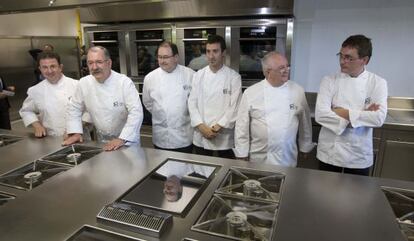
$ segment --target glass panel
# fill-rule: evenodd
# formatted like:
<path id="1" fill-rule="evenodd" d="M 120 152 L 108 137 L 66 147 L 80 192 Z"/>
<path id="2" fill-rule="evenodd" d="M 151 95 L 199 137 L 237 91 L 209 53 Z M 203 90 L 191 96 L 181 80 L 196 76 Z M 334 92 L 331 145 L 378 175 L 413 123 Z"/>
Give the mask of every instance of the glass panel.
<path id="1" fill-rule="evenodd" d="M 206 38 L 209 36 L 207 35 L 216 34 L 216 29 L 214 28 L 209 28 L 207 29 L 185 29 L 184 32 L 184 36 L 186 39 L 193 38 Z"/>
<path id="2" fill-rule="evenodd" d="M 153 70 L 158 68 L 158 64 L 156 54 L 157 49 L 162 40 L 166 38 L 164 35 L 164 30 L 146 30 L 144 31 L 136 31 L 137 49 L 138 75 L 140 76 L 144 76 Z"/>
<path id="3" fill-rule="evenodd" d="M 186 39 L 184 43 L 185 53 L 185 65 L 190 68 L 196 71 L 208 65 L 206 54 L 205 56 L 206 50 L 206 40 L 208 36 L 212 34 L 216 34 L 216 28 L 209 28 L 205 29 L 184 29 L 184 38 Z"/>
<path id="4" fill-rule="evenodd" d="M 263 79 L 264 77 L 261 66 L 261 58 L 266 54 L 271 51 L 276 50 L 276 27 L 269 27 L 261 26 L 259 27 L 244 27 L 240 28 L 240 49 L 239 72 L 243 79 Z"/>
<path id="5" fill-rule="evenodd" d="M 246 40 L 240 40 L 240 53 L 241 53 L 240 57 L 239 72 L 243 79 L 263 79 L 264 77 L 262 71 L 260 62 L 264 55 L 271 51 L 274 51 L 276 48 L 276 40 L 258 40 L 254 41 Z"/>
<path id="6" fill-rule="evenodd" d="M 240 38 L 257 38 L 255 39 L 264 38 L 275 38 L 276 36 L 276 27 L 269 27 L 261 26 L 259 27 L 246 27 L 240 28 Z"/>
<path id="7" fill-rule="evenodd" d="M 94 40 L 95 41 L 102 41 L 113 40 L 117 41 L 118 39 L 118 33 L 116 32 L 95 32 L 94 34 L 93 32 Z"/>
<path id="8" fill-rule="evenodd" d="M 190 68 L 196 71 L 208 65 L 208 63 L 206 55 L 205 56 L 206 50 L 206 41 L 189 41 L 184 43 L 185 49 L 185 65 Z"/>
<path id="9" fill-rule="evenodd" d="M 96 43 L 92 45 L 99 46 L 101 46 L 106 48 L 109 52 L 111 57 L 112 63 L 112 70 L 116 71 L 116 72 L 120 73 L 120 65 L 119 48 L 118 43 Z"/>
<path id="10" fill-rule="evenodd" d="M 158 46 L 161 43 L 158 41 L 152 41 L 150 42 L 138 42 L 137 44 L 137 48 L 138 70 L 138 75 L 140 76 L 144 76 L 153 70 L 157 68 L 158 68 L 158 64 L 156 56 L 156 53 Z"/>
<path id="11" fill-rule="evenodd" d="M 207 184 L 207 181 L 214 171 L 215 171 L 216 167 L 206 165 L 196 164 L 168 159 L 169 160 L 156 170 L 142 182 L 140 183 L 122 198 L 123 202 L 145 206 L 180 214 L 184 212 L 185 209 L 189 204 L 200 192 Z"/>

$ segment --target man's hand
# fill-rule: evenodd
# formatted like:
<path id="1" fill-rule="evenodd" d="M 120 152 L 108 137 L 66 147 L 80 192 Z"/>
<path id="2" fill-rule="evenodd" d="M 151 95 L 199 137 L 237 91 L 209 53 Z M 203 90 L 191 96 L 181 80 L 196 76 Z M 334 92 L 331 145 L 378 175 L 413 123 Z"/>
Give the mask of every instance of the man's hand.
<path id="1" fill-rule="evenodd" d="M 15 92 L 15 87 L 13 86 L 9 86 L 4 90 L 6 90 L 10 91 Z M 2 99 L 7 97 L 9 96 L 5 94 L 0 91 L 0 99 Z"/>
<path id="2" fill-rule="evenodd" d="M 375 111 L 379 110 L 380 105 L 375 103 L 371 104 L 367 109 L 364 110 L 369 111 Z"/>
<path id="3" fill-rule="evenodd" d="M 103 150 L 106 151 L 111 151 L 116 150 L 123 146 L 125 144 L 125 140 L 124 140 L 117 138 L 115 139 L 114 139 L 104 145 Z"/>
<path id="4" fill-rule="evenodd" d="M 75 134 L 68 134 L 67 137 L 66 135 L 64 140 L 62 144 L 62 145 L 66 146 L 69 145 L 79 142 L 83 142 L 83 139 L 82 134 L 78 133 L 73 133 Z"/>
<path id="5" fill-rule="evenodd" d="M 349 121 L 350 120 L 349 117 L 349 110 L 347 109 L 345 109 L 341 107 L 334 107 L 336 108 L 332 108 L 332 111 L 336 113 L 339 116 Z"/>
<path id="6" fill-rule="evenodd" d="M 214 124 L 216 125 L 212 126 L 212 128 L 211 128 L 213 132 L 218 133 L 221 129 L 222 127 L 218 124 Z"/>
<path id="7" fill-rule="evenodd" d="M 15 92 L 15 86 L 9 86 L 6 88 L 10 91 Z"/>
<path id="8" fill-rule="evenodd" d="M 46 130 L 43 126 L 39 121 L 37 121 L 31 124 L 34 129 L 34 133 L 36 137 L 41 138 L 46 136 L 47 134 Z"/>
<path id="9" fill-rule="evenodd" d="M 204 124 L 201 124 L 197 126 L 198 130 L 201 132 L 204 137 L 208 139 L 212 139 L 216 137 L 217 135 L 217 133 L 213 131 L 213 129 Z"/>

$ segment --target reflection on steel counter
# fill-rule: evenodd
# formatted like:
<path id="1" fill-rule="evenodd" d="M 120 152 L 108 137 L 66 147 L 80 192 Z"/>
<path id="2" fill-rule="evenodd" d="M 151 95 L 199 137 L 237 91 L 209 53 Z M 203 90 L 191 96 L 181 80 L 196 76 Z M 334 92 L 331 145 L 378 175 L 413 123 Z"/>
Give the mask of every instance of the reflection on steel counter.
<path id="1" fill-rule="evenodd" d="M 396 188 L 385 187 L 381 187 L 381 188 L 385 195 L 393 210 L 396 217 L 396 220 L 401 230 L 405 235 L 409 241 L 414 241 L 414 190 L 408 190 Z"/>
<path id="2" fill-rule="evenodd" d="M 12 135 L 0 134 L 0 147 L 6 146 L 10 144 L 14 143 L 23 139 L 22 137 Z"/>
<path id="3" fill-rule="evenodd" d="M 4 205 L 6 203 L 11 200 L 15 199 L 15 196 L 11 194 L 3 192 L 0 192 L 0 206 Z"/>
<path id="4" fill-rule="evenodd" d="M 168 159 L 165 163 L 154 171 L 141 182 L 131 189 L 114 203 L 104 207 L 98 215 L 97 219 L 110 225 L 123 224 L 125 228 L 132 229 L 138 232 L 157 237 L 161 236 L 163 231 L 170 223 L 172 218 L 170 213 L 184 217 L 204 189 L 208 184 L 217 168 L 211 165 L 197 164 L 180 160 Z M 148 226 L 147 218 L 154 219 L 153 226 Z M 154 211 L 150 209 L 155 209 L 160 211 Z"/>

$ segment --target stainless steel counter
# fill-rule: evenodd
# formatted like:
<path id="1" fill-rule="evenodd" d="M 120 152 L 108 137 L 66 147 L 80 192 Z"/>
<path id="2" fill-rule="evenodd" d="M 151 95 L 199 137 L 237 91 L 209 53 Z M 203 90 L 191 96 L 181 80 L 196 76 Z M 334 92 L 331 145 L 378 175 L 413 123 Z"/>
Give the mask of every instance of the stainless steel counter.
<path id="1" fill-rule="evenodd" d="M 169 157 L 180 159 L 217 164 L 220 168 L 213 180 L 184 218 L 174 216 L 172 226 L 161 236 L 160 240 L 181 240 L 186 237 L 198 240 L 229 240 L 190 230 L 220 183 L 231 166 L 249 167 L 261 170 L 283 172 L 286 176 L 278 213 L 274 240 L 316 240 L 320 241 L 343 240 L 374 240 L 378 241 L 405 240 L 395 221 L 394 215 L 385 197 L 380 189 L 380 185 L 414 189 L 414 183 L 324 172 L 298 168 L 284 168 L 276 166 L 262 165 L 239 161 L 141 148 L 134 146 L 112 152 L 103 152 L 67 171 L 59 173 L 31 191 L 26 191 L 0 186 L 0 191 L 15 194 L 17 199 L 0 206 L 0 240 L 64 240 L 85 224 L 99 227 L 147 240 L 159 240 L 154 238 L 97 223 L 96 216 L 103 206 L 114 201 Z M 3 173 L 60 149 L 60 138 L 35 139 L 26 136 L 22 141 L 0 148 L 0 172 Z"/>

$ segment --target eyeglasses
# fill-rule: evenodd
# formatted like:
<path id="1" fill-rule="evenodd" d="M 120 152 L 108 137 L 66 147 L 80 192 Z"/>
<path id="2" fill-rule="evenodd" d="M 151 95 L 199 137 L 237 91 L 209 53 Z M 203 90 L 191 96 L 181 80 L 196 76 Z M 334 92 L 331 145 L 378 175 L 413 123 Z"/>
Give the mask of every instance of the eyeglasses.
<path id="1" fill-rule="evenodd" d="M 58 69 L 59 67 L 58 65 L 54 65 L 46 66 L 48 65 L 44 65 L 40 66 L 40 69 L 44 71 L 49 70 L 54 71 Z"/>
<path id="2" fill-rule="evenodd" d="M 167 55 L 163 56 L 157 55 L 157 58 L 161 60 L 166 60 L 170 58 L 174 57 L 174 55 L 168 56 Z"/>
<path id="3" fill-rule="evenodd" d="M 88 61 L 87 64 L 89 66 L 94 65 L 92 64 L 101 65 L 108 61 L 109 60 L 99 60 L 95 61 Z"/>
<path id="4" fill-rule="evenodd" d="M 278 68 L 276 69 L 272 69 L 270 68 L 267 70 L 272 71 L 276 71 L 282 74 L 283 73 L 290 70 L 290 66 L 288 65 L 286 66 L 281 66 Z"/>
<path id="5" fill-rule="evenodd" d="M 339 60 L 341 60 L 345 62 L 352 62 L 358 59 L 359 59 L 359 57 L 355 57 L 348 55 L 344 55 L 341 53 L 337 53 L 336 56 L 338 56 Z"/>

